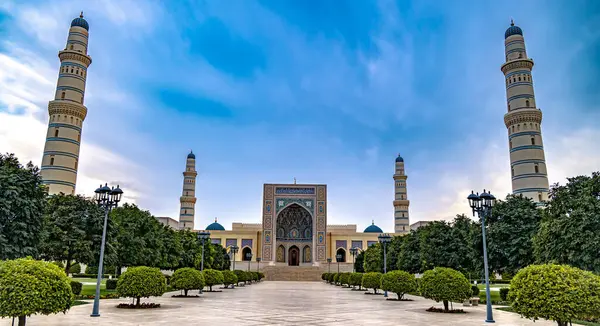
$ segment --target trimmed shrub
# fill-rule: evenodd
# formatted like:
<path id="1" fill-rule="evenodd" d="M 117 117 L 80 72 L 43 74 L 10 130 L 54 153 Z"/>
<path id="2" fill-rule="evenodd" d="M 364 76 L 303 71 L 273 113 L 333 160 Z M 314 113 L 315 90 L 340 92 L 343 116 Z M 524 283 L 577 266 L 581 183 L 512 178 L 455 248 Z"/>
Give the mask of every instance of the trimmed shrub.
<path id="1" fill-rule="evenodd" d="M 257 272 L 252 272 L 252 276 L 254 281 L 258 282 L 259 280 L 259 273 Z"/>
<path id="2" fill-rule="evenodd" d="M 223 284 L 224 283 L 224 279 L 223 274 L 221 271 L 210 269 L 206 269 L 202 272 L 205 280 L 205 285 L 209 287 L 209 291 L 213 291 L 211 286 Z"/>
<path id="3" fill-rule="evenodd" d="M 97 278 L 97 274 L 90 274 L 84 273 L 81 273 L 77 274 L 72 274 L 72 277 L 75 278 L 91 278 L 95 279 Z M 105 274 L 104 275 L 103 273 L 102 278 L 107 278 L 111 275 Z"/>
<path id="4" fill-rule="evenodd" d="M 322 273 L 321 278 L 323 280 L 327 281 L 328 279 L 328 273 Z"/>
<path id="5" fill-rule="evenodd" d="M 172 275 L 168 275 L 164 274 L 166 280 L 166 284 L 169 286 L 171 285 L 171 281 Z"/>
<path id="6" fill-rule="evenodd" d="M 69 310 L 73 301 L 73 293 L 69 279 L 61 268 L 52 263 L 34 260 L 30 258 L 23 258 L 0 262 L 0 317 L 18 317 L 20 325 L 25 325 L 27 316 L 38 314 L 48 315 Z"/>
<path id="7" fill-rule="evenodd" d="M 240 270 L 237 270 L 233 271 L 237 277 L 237 284 L 244 282 L 244 284 L 247 280 L 247 276 L 245 271 Z"/>
<path id="8" fill-rule="evenodd" d="M 507 297 L 514 311 L 529 319 L 535 320 L 542 318 L 555 321 L 560 325 L 568 325 L 574 319 L 588 320 L 600 317 L 600 277 L 586 271 L 566 265 L 546 264 L 548 265 L 531 265 L 520 270 L 512 279 Z"/>
<path id="9" fill-rule="evenodd" d="M 223 283 L 225 287 L 226 288 L 227 288 L 231 285 L 237 284 L 238 280 L 237 276 L 236 275 L 233 271 L 229 270 L 223 270 L 225 271 L 221 271 L 223 275 Z"/>
<path id="10" fill-rule="evenodd" d="M 106 289 L 109 290 L 116 290 L 118 282 L 118 279 L 109 279 L 107 280 L 106 281 Z"/>
<path id="11" fill-rule="evenodd" d="M 341 285 L 349 285 L 349 273 L 344 272 L 343 274 L 342 272 L 339 278 L 339 281 Z"/>
<path id="12" fill-rule="evenodd" d="M 85 270 L 85 274 L 98 274 L 98 267 L 97 265 L 93 265 L 89 264 L 91 265 L 87 265 Z"/>
<path id="13" fill-rule="evenodd" d="M 117 285 L 117 293 L 122 297 L 130 297 L 136 300 L 135 307 L 140 307 L 140 299 L 153 296 L 162 296 L 166 291 L 166 278 L 158 268 L 154 268 L 143 266 L 137 267 L 130 267 L 119 277 Z"/>
<path id="14" fill-rule="evenodd" d="M 65 266 L 63 262 L 61 261 L 55 261 L 51 262 L 51 263 L 57 266 L 63 270 L 65 269 Z"/>
<path id="15" fill-rule="evenodd" d="M 71 265 L 69 269 L 69 273 L 72 274 L 76 274 L 81 273 L 81 265 L 78 263 L 74 263 L 76 264 Z"/>
<path id="16" fill-rule="evenodd" d="M 351 273 L 349 278 L 349 282 L 351 286 L 356 287 L 354 286 L 359 286 L 359 290 L 360 289 L 362 284 L 362 279 L 363 275 L 364 274 L 355 272 L 356 273 Z"/>
<path id="17" fill-rule="evenodd" d="M 258 272 L 258 277 L 259 281 L 263 279 L 264 277 L 265 279 L 265 274 L 261 272 Z"/>
<path id="18" fill-rule="evenodd" d="M 399 270 L 395 270 L 382 275 L 381 280 L 381 289 L 385 291 L 389 291 L 397 294 L 399 300 L 402 300 L 405 294 L 416 290 L 416 283 L 414 274 Z"/>
<path id="19" fill-rule="evenodd" d="M 479 297 L 480 291 L 479 287 L 476 285 L 472 285 L 471 288 L 472 292 L 472 296 L 475 297 Z M 500 294 L 502 295 L 502 291 L 499 292 L 501 292 Z M 506 301 L 504 298 L 503 301 Z"/>
<path id="20" fill-rule="evenodd" d="M 334 279 L 335 277 L 335 273 L 329 273 L 328 278 L 329 283 L 332 284 L 336 281 Z"/>
<path id="21" fill-rule="evenodd" d="M 334 284 L 337 285 L 339 284 L 339 279 L 341 275 L 340 273 L 335 273 L 333 279 Z"/>
<path id="22" fill-rule="evenodd" d="M 82 283 L 80 282 L 75 281 L 71 281 L 70 283 L 71 289 L 74 295 L 80 295 L 82 288 Z"/>
<path id="23" fill-rule="evenodd" d="M 500 288 L 499 291 L 500 297 L 502 302 L 503 301 L 507 301 L 508 299 L 509 288 Z"/>
<path id="24" fill-rule="evenodd" d="M 444 306 L 444 311 L 449 311 L 448 306 L 448 301 L 461 302 L 471 297 L 472 291 L 470 284 L 466 277 L 460 272 L 450 268 L 437 267 L 432 270 L 425 271 L 420 282 L 420 291 L 422 296 L 426 298 L 432 299 L 438 302 L 442 301 Z"/>
<path id="25" fill-rule="evenodd" d="M 376 294 L 381 285 L 381 281 L 382 273 L 376 272 L 371 272 L 367 273 L 363 274 L 361 285 L 366 289 L 373 289 L 375 294 Z"/>
<path id="26" fill-rule="evenodd" d="M 174 289 L 179 290 L 183 290 L 186 297 L 189 290 L 199 289 L 199 290 L 204 288 L 205 284 L 204 277 L 200 271 L 193 268 L 188 267 L 178 269 L 174 272 L 171 278 L 171 285 Z"/>

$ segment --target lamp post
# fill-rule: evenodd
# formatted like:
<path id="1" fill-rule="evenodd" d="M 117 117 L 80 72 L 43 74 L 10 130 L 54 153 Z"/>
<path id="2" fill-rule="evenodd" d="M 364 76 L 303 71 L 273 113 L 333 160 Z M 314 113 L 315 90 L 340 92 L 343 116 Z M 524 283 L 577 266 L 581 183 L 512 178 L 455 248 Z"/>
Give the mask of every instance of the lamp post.
<path id="1" fill-rule="evenodd" d="M 246 257 L 248 261 L 248 273 L 250 270 L 251 260 L 253 256 L 253 254 L 249 252 L 247 254 L 246 252 Z"/>
<path id="2" fill-rule="evenodd" d="M 338 275 L 340 271 L 339 270 L 339 265 L 342 259 L 342 255 L 341 254 L 337 254 L 336 256 L 337 266 L 338 272 L 337 270 Z"/>
<path id="3" fill-rule="evenodd" d="M 260 267 L 261 257 L 257 257 L 256 259 L 257 265 L 257 272 L 260 273 Z"/>
<path id="4" fill-rule="evenodd" d="M 379 242 L 383 244 L 384 262 L 384 274 L 388 273 L 387 272 L 387 247 L 387 243 L 391 242 L 392 237 L 388 234 L 380 234 L 378 237 Z M 384 292 L 384 297 L 388 297 L 388 293 L 386 289 Z"/>
<path id="5" fill-rule="evenodd" d="M 199 231 L 197 234 L 197 240 L 201 242 L 202 246 L 201 265 L 201 271 L 203 271 L 204 263 L 204 254 L 205 240 L 209 238 L 210 236 L 210 232 L 206 231 Z"/>
<path id="6" fill-rule="evenodd" d="M 486 284 L 486 297 L 487 317 L 485 322 L 494 323 L 491 302 L 489 276 L 487 250 L 485 221 L 486 215 L 491 215 L 492 207 L 494 206 L 496 198 L 490 193 L 488 193 L 484 188 L 483 193 L 479 194 L 472 193 L 467 197 L 474 216 L 476 212 L 481 221 L 483 246 L 485 280 Z"/>
<path id="7" fill-rule="evenodd" d="M 353 272 L 355 272 L 355 257 L 358 252 L 358 248 L 354 247 L 355 248 L 351 248 L 350 251 L 353 257 Z"/>
<path id="8" fill-rule="evenodd" d="M 330 273 L 330 265 L 332 261 L 332 260 L 331 258 L 327 258 L 328 268 L 328 273 Z"/>
<path id="9" fill-rule="evenodd" d="M 233 260 L 232 270 L 235 271 L 235 255 L 239 249 L 240 248 L 236 245 L 232 245 L 230 248 L 230 250 L 232 254 L 232 262 Z"/>
<path id="10" fill-rule="evenodd" d="M 101 186 L 95 190 L 95 195 L 94 199 L 99 207 L 103 208 L 105 213 L 103 227 L 100 253 L 97 280 L 95 297 L 91 317 L 100 317 L 99 310 L 100 288 L 103 271 L 103 263 L 105 246 L 107 226 L 108 215 L 111 210 L 116 207 L 121 199 L 123 193 L 118 184 L 116 188 L 109 188 L 106 183 L 105 186 Z"/>

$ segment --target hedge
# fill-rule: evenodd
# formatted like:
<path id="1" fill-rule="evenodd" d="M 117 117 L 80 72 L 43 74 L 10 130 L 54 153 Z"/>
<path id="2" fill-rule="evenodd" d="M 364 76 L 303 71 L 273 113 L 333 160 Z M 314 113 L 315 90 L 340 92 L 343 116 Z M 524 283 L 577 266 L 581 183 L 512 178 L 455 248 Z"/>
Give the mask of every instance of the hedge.
<path id="1" fill-rule="evenodd" d="M 77 278 L 97 278 L 97 274 L 90 274 L 84 273 L 80 273 L 78 274 L 74 274 L 70 277 Z M 103 278 L 108 278 L 112 275 L 107 274 L 103 274 L 102 277 Z"/>
<path id="2" fill-rule="evenodd" d="M 222 270 L 223 279 L 223 283 L 226 288 L 230 286 L 228 285 L 232 285 L 237 284 L 238 280 L 237 276 L 236 275 L 233 271 L 228 270 L 224 270 L 223 272 Z"/>
<path id="3" fill-rule="evenodd" d="M 248 281 L 248 276 L 246 272 L 242 270 L 235 270 L 233 271 L 237 277 L 237 283 L 239 286 L 239 283 L 244 282 L 244 283 Z"/>
<path id="4" fill-rule="evenodd" d="M 356 287 L 354 286 L 359 286 L 359 290 L 360 289 L 362 285 L 362 281 L 363 275 L 364 274 L 355 272 L 356 273 L 351 273 L 349 278 L 349 282 L 351 286 Z"/>
<path id="5" fill-rule="evenodd" d="M 349 279 L 350 273 L 344 272 L 343 274 L 342 272 L 339 278 L 339 283 L 342 285 L 349 285 Z"/>
<path id="6" fill-rule="evenodd" d="M 322 273 L 321 278 L 323 280 L 328 281 L 328 274 L 330 273 Z"/>
<path id="7" fill-rule="evenodd" d="M 140 307 L 140 300 L 142 297 L 161 296 L 166 292 L 166 278 L 158 268 L 154 268 L 144 266 L 130 267 L 122 274 L 118 280 L 116 292 L 123 297 L 131 297 L 136 299 L 136 307 Z"/>
<path id="8" fill-rule="evenodd" d="M 196 289 L 200 290 L 204 288 L 205 284 L 204 276 L 200 271 L 193 268 L 188 267 L 178 269 L 174 272 L 171 278 L 171 285 L 174 289 L 179 290 L 183 290 L 186 297 L 188 295 L 188 291 Z"/>
<path id="9" fill-rule="evenodd" d="M 334 283 L 335 281 L 334 282 L 335 273 L 329 273 L 328 278 L 328 282 L 330 283 Z"/>
<path id="10" fill-rule="evenodd" d="M 106 289 L 109 290 L 115 290 L 117 288 L 118 280 L 116 279 L 110 279 L 106 280 Z"/>
<path id="11" fill-rule="evenodd" d="M 479 297 L 480 291 L 479 287 L 476 285 L 472 285 L 471 288 L 472 292 L 472 296 L 475 297 Z M 500 290 L 500 294 L 502 294 L 502 287 Z M 506 301 L 504 298 L 503 301 Z"/>
<path id="12" fill-rule="evenodd" d="M 499 291 L 500 297 L 502 302 L 503 301 L 507 301 L 508 299 L 509 288 L 500 288 Z"/>
<path id="13" fill-rule="evenodd" d="M 259 280 L 259 281 L 263 279 L 264 277 L 265 279 L 265 274 L 262 272 L 258 272 Z"/>
<path id="14" fill-rule="evenodd" d="M 432 299 L 438 302 L 442 301 L 444 305 L 444 310 L 449 312 L 448 305 L 448 301 L 461 302 L 471 297 L 472 293 L 471 285 L 465 276 L 461 272 L 449 268 L 441 267 L 437 267 L 432 270 L 428 270 L 424 272 L 420 282 L 420 291 L 422 296 L 426 298 Z"/>
<path id="15" fill-rule="evenodd" d="M 341 275 L 341 273 L 335 273 L 333 279 L 334 284 L 337 285 L 339 284 L 339 279 Z"/>
<path id="16" fill-rule="evenodd" d="M 385 291 L 389 291 L 397 294 L 399 300 L 402 300 L 406 293 L 414 292 L 416 289 L 416 282 L 414 274 L 399 270 L 395 270 L 384 274 L 381 278 L 381 289 Z"/>
<path id="17" fill-rule="evenodd" d="M 209 286 L 209 290 L 212 291 L 212 286 L 217 285 L 223 284 L 224 280 L 223 273 L 220 271 L 212 269 L 206 269 L 202 272 L 205 280 L 205 286 Z"/>
<path id="18" fill-rule="evenodd" d="M 83 283 L 75 281 L 71 281 L 70 284 L 72 291 L 74 295 L 79 295 L 81 292 Z"/>
<path id="19" fill-rule="evenodd" d="M 367 273 L 364 273 L 362 279 L 362 285 L 365 289 L 369 289 L 371 288 L 373 289 L 375 294 L 377 293 L 377 289 L 379 289 L 381 285 L 381 281 L 382 273 L 378 272 L 371 272 Z"/>
<path id="20" fill-rule="evenodd" d="M 81 265 L 78 263 L 74 263 L 76 264 L 71 265 L 69 271 L 70 274 L 76 274 L 81 273 Z"/>

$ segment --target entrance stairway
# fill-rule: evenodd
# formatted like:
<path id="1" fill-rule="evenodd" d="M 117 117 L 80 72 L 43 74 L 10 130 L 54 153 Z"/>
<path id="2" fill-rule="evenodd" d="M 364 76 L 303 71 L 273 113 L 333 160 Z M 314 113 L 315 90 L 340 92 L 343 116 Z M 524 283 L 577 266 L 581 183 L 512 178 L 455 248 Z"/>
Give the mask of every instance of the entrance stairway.
<path id="1" fill-rule="evenodd" d="M 328 266 L 326 264 L 319 266 L 298 266 L 276 265 L 269 265 L 262 267 L 261 265 L 261 270 L 265 275 L 265 279 L 271 281 L 321 281 L 321 275 L 328 271 Z M 340 272 L 352 272 L 352 264 L 340 263 Z M 332 264 L 331 269 L 332 272 L 337 272 L 337 264 Z"/>

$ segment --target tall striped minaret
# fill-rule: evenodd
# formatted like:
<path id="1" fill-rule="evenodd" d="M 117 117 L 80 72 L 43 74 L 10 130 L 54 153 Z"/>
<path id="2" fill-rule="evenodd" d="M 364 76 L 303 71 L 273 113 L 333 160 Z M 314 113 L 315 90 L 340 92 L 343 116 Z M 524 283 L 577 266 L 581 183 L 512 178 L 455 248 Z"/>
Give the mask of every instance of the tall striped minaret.
<path id="1" fill-rule="evenodd" d="M 542 113 L 540 109 L 536 107 L 531 71 L 534 64 L 533 60 L 528 58 L 526 51 L 522 30 L 511 21 L 511 26 L 505 31 L 505 51 L 506 63 L 502 65 L 501 69 L 505 76 L 508 112 L 503 118 L 508 131 L 512 184 L 513 194 L 521 194 L 539 203 L 548 199 L 549 185 L 541 131 Z"/>
<path id="2" fill-rule="evenodd" d="M 394 209 L 394 227 L 395 233 L 400 234 L 408 233 L 410 231 L 409 214 L 409 201 L 407 198 L 407 188 L 406 184 L 407 176 L 405 173 L 404 162 L 403 158 L 399 154 L 395 161 L 395 173 L 393 177 L 395 184 L 394 188 L 395 190 L 395 200 L 393 201 Z"/>
<path id="3" fill-rule="evenodd" d="M 195 167 L 195 155 L 191 151 L 187 156 L 185 172 L 183 172 L 184 178 L 182 194 L 180 198 L 180 214 L 179 223 L 180 229 L 194 229 L 195 203 L 196 203 L 195 190 L 195 184 L 197 173 Z"/>
<path id="4" fill-rule="evenodd" d="M 82 126 L 87 113 L 87 108 L 83 106 L 87 73 L 87 69 L 91 63 L 91 57 L 87 55 L 89 24 L 83 17 L 83 11 L 80 16 L 72 21 L 65 49 L 59 52 L 58 56 L 61 63 L 54 100 L 49 102 L 48 108 L 49 114 L 49 122 L 44 150 L 41 167 L 41 175 L 44 183 L 48 188 L 49 195 L 61 193 L 74 194 L 76 185 Z"/>

